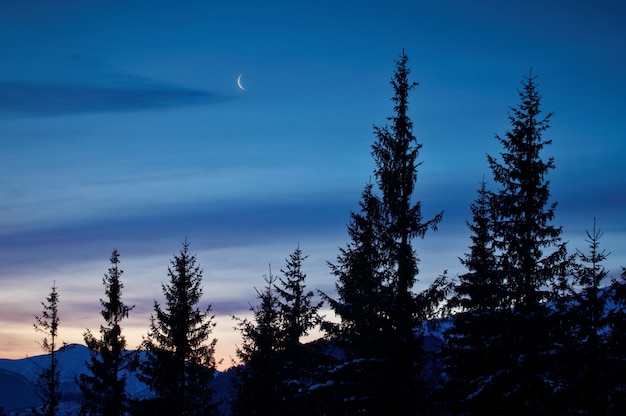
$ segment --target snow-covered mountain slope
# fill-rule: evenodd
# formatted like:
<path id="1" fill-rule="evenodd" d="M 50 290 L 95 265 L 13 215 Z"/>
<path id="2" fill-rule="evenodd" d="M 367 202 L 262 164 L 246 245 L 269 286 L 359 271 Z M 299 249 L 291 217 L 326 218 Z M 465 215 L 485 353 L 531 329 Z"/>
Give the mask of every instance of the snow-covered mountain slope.
<path id="1" fill-rule="evenodd" d="M 50 355 L 45 354 L 21 359 L 0 359 L 0 407 L 4 407 L 6 411 L 22 409 L 39 405 L 40 401 L 36 393 L 36 382 L 42 369 L 50 366 Z M 81 397 L 77 381 L 80 375 L 88 372 L 86 364 L 90 359 L 90 353 L 87 347 L 77 344 L 70 344 L 59 350 L 56 354 L 60 376 L 60 385 L 62 396 L 62 401 L 74 401 Z M 151 393 L 146 385 L 139 381 L 134 375 L 130 374 L 127 379 L 127 391 L 133 398 L 142 398 L 149 397 Z"/>
<path id="2" fill-rule="evenodd" d="M 34 384 L 29 381 L 25 376 L 14 372 L 0 369 L 0 407 L 3 407 L 7 411 L 24 408 L 30 406 L 38 401 L 35 391 Z"/>
<path id="3" fill-rule="evenodd" d="M 0 405 L 7 413 L 16 412 L 22 413 L 28 409 L 39 406 L 41 402 L 37 395 L 36 382 L 42 368 L 48 367 L 50 363 L 50 356 L 45 354 L 21 359 L 0 359 Z M 70 344 L 57 352 L 57 356 L 60 376 L 62 399 L 62 414 L 77 414 L 79 407 L 78 401 L 82 398 L 77 382 L 80 375 L 88 373 L 86 364 L 90 359 L 90 352 L 87 347 L 77 344 Z M 229 402 L 234 374 L 234 370 L 218 373 L 215 382 L 215 399 L 221 402 L 220 410 L 225 414 L 229 414 Z M 145 384 L 138 380 L 134 373 L 129 373 L 127 377 L 126 391 L 133 399 L 143 399 L 154 395 Z M 140 353 L 140 360 L 145 359 L 145 353 Z M 128 354 L 135 354 L 133 350 Z"/>

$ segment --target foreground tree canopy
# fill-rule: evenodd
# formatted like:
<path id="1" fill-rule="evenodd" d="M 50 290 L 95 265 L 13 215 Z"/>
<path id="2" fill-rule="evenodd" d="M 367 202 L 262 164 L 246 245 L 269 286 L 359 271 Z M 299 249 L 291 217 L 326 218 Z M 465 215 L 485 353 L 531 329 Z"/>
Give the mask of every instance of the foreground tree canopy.
<path id="1" fill-rule="evenodd" d="M 86 365 L 91 374 L 81 374 L 79 385 L 84 398 L 80 412 L 87 415 L 122 416 L 130 410 L 130 399 L 126 393 L 126 381 L 128 372 L 133 368 L 133 355 L 126 352 L 126 341 L 121 328 L 122 321 L 128 316 L 133 307 L 126 306 L 121 299 L 123 286 L 121 278 L 123 272 L 120 267 L 119 251 L 114 250 L 110 258 L 111 266 L 103 279 L 105 290 L 106 300 L 100 300 L 102 308 L 101 314 L 107 324 L 100 327 L 100 338 L 96 338 L 88 329 L 84 335 L 85 342 L 91 353 L 91 361 Z"/>
<path id="2" fill-rule="evenodd" d="M 44 352 L 49 353 L 50 361 L 48 366 L 40 368 L 39 376 L 37 382 L 37 390 L 38 395 L 41 400 L 41 407 L 37 409 L 32 409 L 30 413 L 34 416 L 55 416 L 58 411 L 61 398 L 60 383 L 60 372 L 58 365 L 57 353 L 59 349 L 58 340 L 60 317 L 58 309 L 59 305 L 59 294 L 55 282 L 45 302 L 40 303 L 43 308 L 41 314 L 34 317 L 36 322 L 34 325 L 36 331 L 44 334 L 44 337 L 40 340 L 40 345 Z"/>
<path id="3" fill-rule="evenodd" d="M 121 300 L 119 253 L 113 251 L 111 266 L 103 281 L 105 290 L 99 339 L 87 330 L 85 340 L 92 353 L 87 374 L 80 377 L 83 413 L 97 415 L 213 415 L 222 412 L 238 415 L 383 415 L 621 414 L 626 404 L 626 270 L 618 280 L 602 266 L 608 255 L 601 247 L 602 232 L 595 225 L 587 234 L 588 252 L 568 253 L 556 215 L 557 202 L 551 200 L 549 176 L 556 164 L 548 154 L 550 113 L 543 114 L 536 76 L 531 73 L 522 80 L 518 105 L 509 109 L 509 129 L 496 137 L 502 151 L 486 157 L 492 180 L 482 179 L 471 207 L 468 252 L 459 260 L 466 270 L 460 276 L 427 276 L 433 283 L 420 293 L 414 290 L 419 274 L 418 242 L 436 230 L 444 211 L 428 219 L 422 217 L 422 203 L 416 189 L 422 144 L 417 141 L 409 114 L 409 95 L 419 85 L 411 80 L 407 54 L 401 53 L 391 80 L 393 110 L 387 125 L 374 127 L 374 182 L 367 183 L 347 226 L 348 242 L 329 266 L 337 293 L 314 292 L 306 286 L 305 255 L 299 246 L 288 256 L 279 275 L 267 274 L 248 317 L 233 317 L 243 340 L 236 353 L 240 362 L 231 369 L 232 386 L 216 386 L 215 339 L 210 339 L 215 324 L 210 305 L 203 311 L 198 306 L 202 296 L 202 272 L 186 241 L 168 268 L 169 283 L 162 284 L 165 306 L 156 301 L 148 332 L 137 356 L 127 351 L 121 324 L 131 310 Z M 41 346 L 51 354 L 50 368 L 43 369 L 40 385 L 43 404 L 38 414 L 54 415 L 59 406 L 58 375 L 55 358 L 58 321 L 56 285 L 35 325 L 47 335 Z M 125 377 L 133 371 L 152 391 L 152 397 L 138 401 L 125 395 Z M 325 301 L 337 318 L 327 320 L 319 314 Z M 317 328 L 325 337 L 306 343 L 304 337 Z M 231 391 L 218 403 L 217 388 Z"/>
<path id="4" fill-rule="evenodd" d="M 174 256 L 168 269 L 170 283 L 162 285 L 166 303 L 165 309 L 155 300 L 154 313 L 151 319 L 149 335 L 145 338 L 142 348 L 147 352 L 147 361 L 140 367 L 140 376 L 156 394 L 156 398 L 149 403 L 144 403 L 142 412 L 154 414 L 173 415 L 206 415 L 215 413 L 211 384 L 215 371 L 214 349 L 217 339 L 209 339 L 215 324 L 210 303 L 205 312 L 197 307 L 202 295 L 202 270 L 196 263 L 196 257 L 189 252 L 189 243 L 185 242 L 179 254 Z"/>

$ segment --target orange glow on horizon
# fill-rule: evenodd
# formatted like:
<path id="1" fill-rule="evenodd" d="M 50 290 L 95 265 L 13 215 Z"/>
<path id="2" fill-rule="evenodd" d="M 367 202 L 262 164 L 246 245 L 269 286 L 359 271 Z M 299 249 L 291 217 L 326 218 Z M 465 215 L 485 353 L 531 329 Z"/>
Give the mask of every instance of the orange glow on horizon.
<path id="1" fill-rule="evenodd" d="M 17 360 L 45 354 L 37 342 L 42 339 L 44 334 L 35 332 L 32 324 L 15 324 L 9 325 L 4 325 L 0 333 L 0 359 L 8 359 Z M 218 370 L 223 371 L 233 366 L 233 362 L 237 362 L 235 353 L 237 345 L 241 345 L 241 338 L 238 332 L 232 329 L 234 325 L 230 316 L 216 316 L 217 325 L 210 338 L 217 338 L 215 357 Z M 85 328 L 64 326 L 61 321 L 59 341 L 59 346 L 63 343 L 84 345 L 83 335 Z M 129 326 L 122 329 L 126 340 L 128 349 L 132 350 L 139 347 L 147 331 L 147 323 L 143 328 Z M 99 324 L 90 328 L 92 332 L 98 331 L 91 328 L 99 328 Z"/>

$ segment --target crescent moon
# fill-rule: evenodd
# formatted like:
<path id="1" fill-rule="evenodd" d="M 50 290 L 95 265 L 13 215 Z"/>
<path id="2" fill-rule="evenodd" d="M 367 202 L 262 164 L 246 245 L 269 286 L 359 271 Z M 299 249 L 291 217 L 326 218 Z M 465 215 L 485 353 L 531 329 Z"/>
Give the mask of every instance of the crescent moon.
<path id="1" fill-rule="evenodd" d="M 246 90 L 242 84 L 241 80 L 242 78 L 242 74 L 240 74 L 237 79 L 237 84 L 240 89 L 245 91 Z"/>

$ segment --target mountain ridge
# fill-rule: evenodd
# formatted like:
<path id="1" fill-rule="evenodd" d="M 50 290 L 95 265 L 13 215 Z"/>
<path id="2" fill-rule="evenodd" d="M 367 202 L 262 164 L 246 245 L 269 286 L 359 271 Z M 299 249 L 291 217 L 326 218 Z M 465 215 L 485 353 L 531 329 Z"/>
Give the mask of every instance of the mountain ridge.
<path id="1" fill-rule="evenodd" d="M 50 355 L 45 353 L 40 355 L 16 359 L 0 358 L 0 408 L 11 414 L 22 415 L 31 408 L 40 406 L 41 402 L 37 394 L 36 383 L 41 369 L 49 365 Z M 60 377 L 60 388 L 62 395 L 60 407 L 63 411 L 59 414 L 77 414 L 82 396 L 77 383 L 80 374 L 90 374 L 87 365 L 91 357 L 90 351 L 84 344 L 67 344 L 56 352 Z M 220 403 L 219 407 L 223 414 L 229 414 L 228 398 L 230 394 L 234 373 L 232 368 L 223 372 L 217 372 L 215 382 L 216 398 Z M 155 396 L 147 385 L 139 380 L 134 372 L 121 372 L 127 375 L 126 390 L 130 397 L 139 400 Z M 138 352 L 134 350 L 129 350 L 125 353 L 132 354 Z M 145 353 L 141 353 L 140 360 L 145 358 Z"/>

